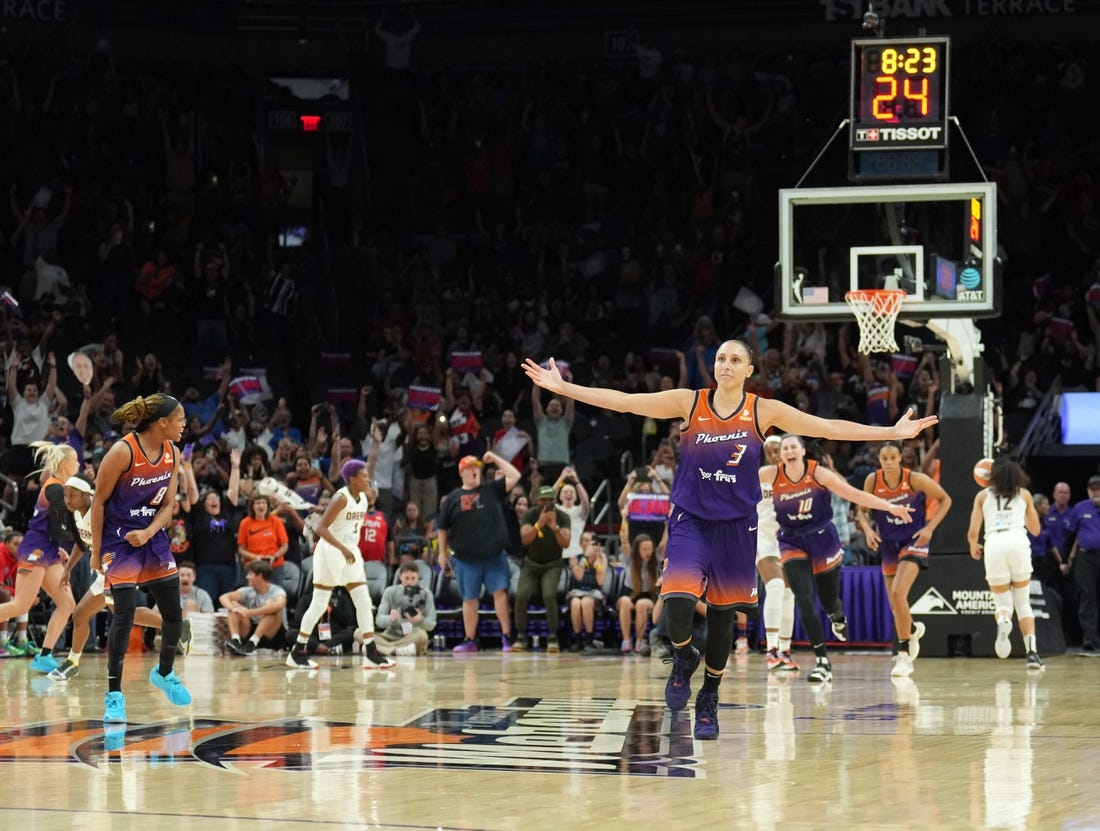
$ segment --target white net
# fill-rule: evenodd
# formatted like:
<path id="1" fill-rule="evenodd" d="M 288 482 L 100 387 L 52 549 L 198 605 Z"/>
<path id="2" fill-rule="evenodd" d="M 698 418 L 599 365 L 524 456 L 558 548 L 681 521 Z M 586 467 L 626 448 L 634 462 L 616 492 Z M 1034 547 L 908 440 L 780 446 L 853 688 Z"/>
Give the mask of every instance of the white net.
<path id="1" fill-rule="evenodd" d="M 858 349 L 863 354 L 898 351 L 898 346 L 894 337 L 894 329 L 900 306 L 906 295 L 905 290 L 860 290 L 847 292 L 845 298 L 854 313 L 860 328 L 861 336 Z"/>

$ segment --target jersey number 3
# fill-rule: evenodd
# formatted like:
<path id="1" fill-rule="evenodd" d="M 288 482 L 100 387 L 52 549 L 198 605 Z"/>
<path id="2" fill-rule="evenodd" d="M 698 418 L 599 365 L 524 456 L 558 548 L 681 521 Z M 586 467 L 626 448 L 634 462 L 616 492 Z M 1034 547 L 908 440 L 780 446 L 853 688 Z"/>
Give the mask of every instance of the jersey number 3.
<path id="1" fill-rule="evenodd" d="M 733 452 L 731 452 L 726 464 L 727 467 L 735 467 L 739 465 L 747 448 L 747 444 L 735 444 Z"/>

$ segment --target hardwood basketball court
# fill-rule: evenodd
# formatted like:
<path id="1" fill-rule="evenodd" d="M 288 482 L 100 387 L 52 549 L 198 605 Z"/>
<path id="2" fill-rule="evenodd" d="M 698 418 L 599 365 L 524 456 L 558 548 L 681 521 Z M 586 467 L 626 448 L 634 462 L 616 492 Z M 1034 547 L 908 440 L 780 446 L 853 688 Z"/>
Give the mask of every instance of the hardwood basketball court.
<path id="1" fill-rule="evenodd" d="M 4 780 L 0 817 L 9 829 L 315 829 L 319 828 L 432 829 L 693 828 L 705 822 L 756 828 L 1094 828 L 1100 826 L 1100 785 L 1095 766 L 1100 750 L 1100 712 L 1095 699 L 1100 662 L 1071 654 L 1050 659 L 1045 673 L 1029 676 L 1019 659 L 920 659 L 912 679 L 891 682 L 888 654 L 833 654 L 835 682 L 817 690 L 799 676 L 769 677 L 760 655 L 732 656 L 721 698 L 721 738 L 716 742 L 693 742 L 689 712 L 673 716 L 662 705 L 667 665 L 646 657 L 485 653 L 460 657 L 442 653 L 400 658 L 396 671 L 364 672 L 352 657 L 334 658 L 313 672 L 287 670 L 275 653 L 246 659 L 192 654 L 177 667 L 195 698 L 189 709 L 172 708 L 146 680 L 153 656 L 129 655 L 125 684 L 130 725 L 103 727 L 104 657 L 87 656 L 73 682 L 55 682 L 31 672 L 27 660 L 0 661 L 5 699 L 0 735 Z"/>

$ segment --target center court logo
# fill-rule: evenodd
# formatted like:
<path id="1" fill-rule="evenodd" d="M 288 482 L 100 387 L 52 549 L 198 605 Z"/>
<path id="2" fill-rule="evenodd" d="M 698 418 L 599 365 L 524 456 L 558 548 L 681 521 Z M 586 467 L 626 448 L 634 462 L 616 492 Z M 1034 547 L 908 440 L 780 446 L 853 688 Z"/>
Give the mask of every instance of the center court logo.
<path id="1" fill-rule="evenodd" d="M 662 703 L 610 698 L 577 700 L 545 698 L 517 698 L 505 704 L 434 709 L 404 725 L 364 725 L 300 719 L 253 723 L 204 718 L 124 727 L 86 721 L 39 724 L 0 732 L 0 761 L 81 763 L 98 769 L 119 762 L 157 767 L 199 763 L 234 773 L 258 768 L 292 771 L 362 770 L 397 767 L 421 767 L 434 769 L 580 773 L 705 779 L 704 763 L 696 753 L 688 713 L 669 714 Z"/>

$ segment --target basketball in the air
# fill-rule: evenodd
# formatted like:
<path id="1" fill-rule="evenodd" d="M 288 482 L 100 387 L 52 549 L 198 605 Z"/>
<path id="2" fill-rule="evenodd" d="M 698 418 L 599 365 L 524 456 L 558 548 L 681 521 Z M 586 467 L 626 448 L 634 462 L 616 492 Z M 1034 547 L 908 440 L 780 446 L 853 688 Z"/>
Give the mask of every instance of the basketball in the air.
<path id="1" fill-rule="evenodd" d="M 973 477 L 975 481 L 980 487 L 984 488 L 989 486 L 991 481 L 991 472 L 993 460 L 987 458 L 983 458 L 976 463 L 973 469 Z"/>

